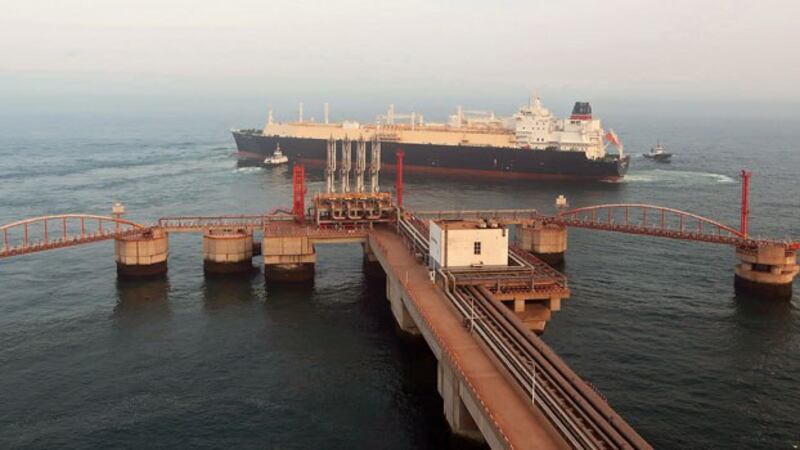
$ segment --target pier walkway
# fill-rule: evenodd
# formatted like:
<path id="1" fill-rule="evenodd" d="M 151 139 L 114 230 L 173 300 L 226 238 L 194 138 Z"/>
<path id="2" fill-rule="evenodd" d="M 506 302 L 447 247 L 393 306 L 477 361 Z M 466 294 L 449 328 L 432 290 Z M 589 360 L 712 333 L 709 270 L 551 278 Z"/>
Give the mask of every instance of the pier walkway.
<path id="1" fill-rule="evenodd" d="M 474 426 L 493 448 L 569 448 L 568 444 L 540 411 L 531 408 L 531 399 L 518 392 L 465 326 L 441 289 L 432 283 L 426 268 L 413 257 L 399 235 L 388 229 L 374 229 L 369 236 L 370 247 L 387 274 L 387 283 L 400 283 L 402 305 L 393 306 L 393 311 L 402 306 L 439 361 L 439 379 L 437 384 L 445 402 L 445 412 L 450 423 L 461 427 L 464 433 Z M 442 392 L 445 388 L 451 392 Z M 409 319 L 401 317 L 401 321 Z"/>

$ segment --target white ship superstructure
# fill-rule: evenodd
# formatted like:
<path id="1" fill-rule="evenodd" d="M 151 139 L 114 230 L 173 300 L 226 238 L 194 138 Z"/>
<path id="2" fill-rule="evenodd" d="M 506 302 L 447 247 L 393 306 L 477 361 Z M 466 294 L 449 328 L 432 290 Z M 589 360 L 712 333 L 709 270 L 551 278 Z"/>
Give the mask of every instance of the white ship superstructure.
<path id="1" fill-rule="evenodd" d="M 568 119 L 558 119 L 549 110 L 543 106 L 539 97 L 534 97 L 528 106 L 521 108 L 519 112 L 513 116 L 515 137 L 517 146 L 521 148 L 540 149 L 551 149 L 563 151 L 581 151 L 586 153 L 588 159 L 600 159 L 606 155 L 606 149 L 604 143 L 605 132 L 602 127 L 599 119 L 593 119 L 590 104 L 581 102 L 576 103 L 573 113 Z"/>

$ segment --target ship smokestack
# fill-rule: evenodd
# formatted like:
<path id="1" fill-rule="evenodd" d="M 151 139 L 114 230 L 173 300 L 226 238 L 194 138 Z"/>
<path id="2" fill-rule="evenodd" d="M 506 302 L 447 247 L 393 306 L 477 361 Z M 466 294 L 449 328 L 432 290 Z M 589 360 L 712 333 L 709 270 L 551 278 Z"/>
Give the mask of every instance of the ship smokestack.
<path id="1" fill-rule="evenodd" d="M 329 103 L 325 102 L 323 106 L 324 106 L 324 122 L 325 124 L 329 124 Z"/>
<path id="2" fill-rule="evenodd" d="M 299 103 L 298 114 L 298 122 L 303 122 L 303 103 L 301 102 Z"/>
<path id="3" fill-rule="evenodd" d="M 591 106 L 589 102 L 576 102 L 574 105 L 571 116 L 570 115 L 570 120 L 592 120 L 592 110 Z"/>

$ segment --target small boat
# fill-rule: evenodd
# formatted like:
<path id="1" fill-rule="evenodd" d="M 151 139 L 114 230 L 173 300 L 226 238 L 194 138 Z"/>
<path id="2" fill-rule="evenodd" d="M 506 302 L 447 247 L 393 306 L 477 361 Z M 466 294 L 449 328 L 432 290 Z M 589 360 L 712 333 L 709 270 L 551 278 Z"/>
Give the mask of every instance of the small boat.
<path id="1" fill-rule="evenodd" d="M 650 152 L 642 154 L 644 157 L 659 162 L 669 162 L 673 154 L 667 151 L 666 151 L 659 141 L 656 146 L 651 148 Z"/>
<path id="2" fill-rule="evenodd" d="M 279 144 L 277 144 L 276 148 L 273 154 L 264 159 L 263 164 L 267 166 L 275 166 L 288 163 L 288 157 L 282 153 L 281 149 Z"/>

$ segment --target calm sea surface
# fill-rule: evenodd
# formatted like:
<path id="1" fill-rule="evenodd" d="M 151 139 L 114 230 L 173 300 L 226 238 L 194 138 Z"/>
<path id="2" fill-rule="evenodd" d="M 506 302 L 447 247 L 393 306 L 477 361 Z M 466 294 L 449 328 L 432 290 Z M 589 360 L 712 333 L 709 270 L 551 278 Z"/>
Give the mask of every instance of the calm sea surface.
<path id="1" fill-rule="evenodd" d="M 315 285 L 299 290 L 267 288 L 260 273 L 233 279 L 204 279 L 199 236 L 174 234 L 170 239 L 169 274 L 167 280 L 123 283 L 116 279 L 112 244 L 108 242 L 0 261 L 0 448 L 194 447 L 199 448 L 440 448 L 450 443 L 435 383 L 435 361 L 423 346 L 398 336 L 380 284 L 364 279 L 358 246 L 320 247 Z M 761 302 L 733 295 L 734 254 L 732 248 L 570 229 L 566 270 L 574 293 L 550 323 L 544 337 L 577 372 L 592 382 L 642 435 L 658 448 L 798 448 L 800 444 L 800 295 L 787 302 Z M 72 212 L 108 214 L 113 201 L 124 201 L 132 220 L 149 221 L 168 214 L 256 213 L 290 203 L 291 177 L 287 169 L 237 168 L 228 126 L 257 124 L 259 118 L 217 117 L 212 111 L 195 117 L 81 113 L 17 117 L 8 112 L 0 125 L 0 224 L 38 215 Z M 800 236 L 799 123 L 768 120 L 672 120 L 638 117 L 614 120 L 628 151 L 635 154 L 630 174 L 622 184 L 578 185 L 528 182 L 487 183 L 460 179 L 407 178 L 407 203 L 420 208 L 536 208 L 549 212 L 558 193 L 576 206 L 613 202 L 644 202 L 680 208 L 738 225 L 739 168 L 754 170 L 752 232 L 777 237 Z M 655 165 L 638 156 L 660 137 L 678 155 L 671 165 Z M 311 174 L 310 193 L 322 189 L 321 175 Z"/>

